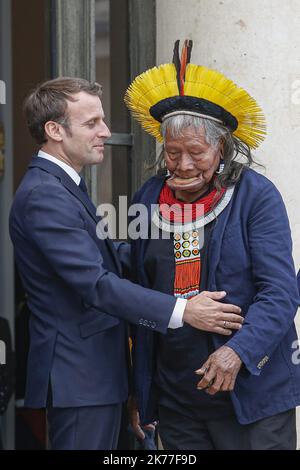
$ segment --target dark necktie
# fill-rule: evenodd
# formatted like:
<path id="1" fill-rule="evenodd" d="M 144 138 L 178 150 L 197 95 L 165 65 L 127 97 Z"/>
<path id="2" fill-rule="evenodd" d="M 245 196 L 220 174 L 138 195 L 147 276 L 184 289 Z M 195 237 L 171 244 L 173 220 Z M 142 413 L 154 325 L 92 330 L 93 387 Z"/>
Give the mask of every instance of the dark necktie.
<path id="1" fill-rule="evenodd" d="M 87 187 L 85 182 L 83 178 L 81 177 L 80 181 L 79 186 L 82 190 L 83 192 L 87 193 Z"/>
<path id="2" fill-rule="evenodd" d="M 81 190 L 83 194 L 84 198 L 88 205 L 88 206 L 96 216 L 96 208 L 93 203 L 89 197 L 87 190 L 87 187 L 85 182 L 83 178 L 80 179 L 79 187 Z"/>

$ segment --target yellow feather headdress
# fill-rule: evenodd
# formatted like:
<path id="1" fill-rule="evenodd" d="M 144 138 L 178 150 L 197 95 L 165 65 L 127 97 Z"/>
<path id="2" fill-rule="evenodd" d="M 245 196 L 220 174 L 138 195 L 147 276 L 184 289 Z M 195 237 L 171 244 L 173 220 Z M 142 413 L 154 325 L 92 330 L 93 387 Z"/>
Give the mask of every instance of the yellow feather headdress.
<path id="1" fill-rule="evenodd" d="M 219 72 L 205 67 L 188 63 L 192 46 L 191 41 L 185 41 L 185 46 L 182 53 L 181 62 L 177 57 L 179 41 L 175 42 L 173 64 L 165 64 L 148 70 L 137 77 L 128 88 L 125 95 L 125 102 L 134 117 L 142 126 L 145 130 L 159 141 L 163 140 L 160 130 L 161 122 L 172 113 L 189 113 L 215 120 L 228 127 L 233 134 L 252 148 L 256 148 L 264 140 L 266 133 L 265 117 L 259 105 L 244 89 L 240 88 L 232 81 Z"/>

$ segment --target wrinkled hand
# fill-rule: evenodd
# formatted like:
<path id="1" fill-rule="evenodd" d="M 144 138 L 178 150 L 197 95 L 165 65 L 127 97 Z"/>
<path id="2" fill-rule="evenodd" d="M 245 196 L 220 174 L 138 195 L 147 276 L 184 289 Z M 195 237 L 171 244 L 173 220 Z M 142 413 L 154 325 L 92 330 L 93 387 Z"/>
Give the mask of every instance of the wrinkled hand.
<path id="1" fill-rule="evenodd" d="M 183 316 L 183 321 L 198 329 L 205 331 L 226 335 L 230 335 L 233 330 L 239 330 L 241 327 L 244 320 L 240 314 L 242 310 L 237 306 L 220 302 L 220 300 L 226 296 L 226 291 L 216 292 L 203 291 L 198 295 L 187 301 L 186 307 Z"/>
<path id="2" fill-rule="evenodd" d="M 145 439 L 145 435 L 143 431 L 143 429 L 151 429 L 151 430 L 155 429 L 155 427 L 156 423 L 141 426 L 140 421 L 140 419 L 138 409 L 135 399 L 133 397 L 129 397 L 128 402 L 128 408 L 129 420 L 132 427 L 133 431 L 137 438 L 143 440 Z"/>
<path id="3" fill-rule="evenodd" d="M 203 378 L 198 382 L 197 387 L 199 389 L 205 389 L 206 392 L 212 395 L 220 391 L 233 391 L 237 375 L 243 363 L 237 353 L 227 346 L 223 346 L 210 355 L 206 362 L 202 366 L 202 367 L 195 372 L 199 375 L 203 375 Z"/>

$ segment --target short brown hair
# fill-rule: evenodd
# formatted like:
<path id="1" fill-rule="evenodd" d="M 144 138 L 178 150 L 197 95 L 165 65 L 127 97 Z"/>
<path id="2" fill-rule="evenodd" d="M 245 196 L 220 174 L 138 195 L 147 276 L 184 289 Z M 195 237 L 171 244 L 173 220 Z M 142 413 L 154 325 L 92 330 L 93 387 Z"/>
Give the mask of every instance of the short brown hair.
<path id="1" fill-rule="evenodd" d="M 44 129 L 45 123 L 51 120 L 59 123 L 66 128 L 69 127 L 67 111 L 67 101 L 75 101 L 72 95 L 76 94 L 82 91 L 95 96 L 101 97 L 102 91 L 101 85 L 96 82 L 90 82 L 84 79 L 67 77 L 60 77 L 40 84 L 29 94 L 24 103 L 24 110 L 28 127 L 33 138 L 40 144 L 47 142 Z"/>

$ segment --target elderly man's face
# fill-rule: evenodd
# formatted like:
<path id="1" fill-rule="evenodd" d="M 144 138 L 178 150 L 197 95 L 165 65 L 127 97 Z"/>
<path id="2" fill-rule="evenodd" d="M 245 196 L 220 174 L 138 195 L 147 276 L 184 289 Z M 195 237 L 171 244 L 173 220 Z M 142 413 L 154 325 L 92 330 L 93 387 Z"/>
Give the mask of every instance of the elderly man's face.
<path id="1" fill-rule="evenodd" d="M 173 137 L 167 132 L 165 143 L 165 160 L 167 168 L 172 175 L 166 182 L 174 192 L 176 197 L 185 201 L 190 201 L 195 200 L 208 189 L 210 183 L 219 165 L 221 152 L 220 151 L 220 146 L 214 147 L 206 142 L 204 129 L 201 128 L 196 131 L 193 127 L 188 127 L 182 131 L 181 135 L 177 137 Z"/>

